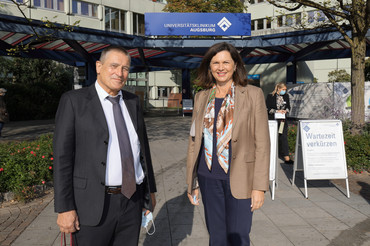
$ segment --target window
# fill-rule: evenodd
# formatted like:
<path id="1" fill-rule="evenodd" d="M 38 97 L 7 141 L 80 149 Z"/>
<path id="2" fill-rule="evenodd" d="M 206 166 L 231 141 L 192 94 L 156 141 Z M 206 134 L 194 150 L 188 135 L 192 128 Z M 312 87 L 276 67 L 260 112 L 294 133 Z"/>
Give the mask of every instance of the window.
<path id="1" fill-rule="evenodd" d="M 309 11 L 308 13 L 307 11 L 308 17 L 308 23 L 313 23 L 315 20 L 315 11 Z"/>
<path id="2" fill-rule="evenodd" d="M 317 20 L 318 22 L 322 22 L 326 21 L 326 17 L 324 13 L 320 10 L 321 11 L 317 11 Z"/>
<path id="3" fill-rule="evenodd" d="M 258 19 L 257 22 L 257 30 L 265 29 L 264 28 L 264 24 L 263 26 L 264 19 Z"/>
<path id="4" fill-rule="evenodd" d="M 126 27 L 125 20 L 126 12 L 122 10 L 111 8 L 105 7 L 105 29 L 111 31 L 124 32 L 126 31 Z"/>
<path id="5" fill-rule="evenodd" d="M 266 20 L 266 27 L 267 29 L 271 29 L 271 19 L 269 18 L 267 19 Z"/>
<path id="6" fill-rule="evenodd" d="M 51 9 L 55 10 L 64 11 L 64 0 L 34 0 L 34 6 L 37 7 Z M 17 0 L 17 2 L 23 1 L 24 0 Z"/>
<path id="7" fill-rule="evenodd" d="M 298 13 L 294 15 L 295 23 L 295 25 L 301 25 L 301 15 L 302 14 Z"/>
<path id="8" fill-rule="evenodd" d="M 81 1 L 73 0 L 72 1 L 72 13 L 74 14 L 87 16 L 92 17 L 97 17 L 98 13 L 98 5 Z"/>
<path id="9" fill-rule="evenodd" d="M 255 29 L 255 20 L 251 20 L 251 31 L 254 31 Z"/>
<path id="10" fill-rule="evenodd" d="M 134 13 L 133 16 L 133 30 L 135 35 L 142 34 L 140 35 L 145 35 L 145 26 L 144 15 L 142 14 Z"/>
<path id="11" fill-rule="evenodd" d="M 287 15 L 286 18 L 286 25 L 288 26 L 292 26 L 294 23 L 294 16 L 292 15 Z"/>
<path id="12" fill-rule="evenodd" d="M 168 97 L 169 93 L 170 95 L 170 89 L 172 88 L 168 87 L 158 87 L 158 97 L 160 98 L 164 97 Z"/>
<path id="13" fill-rule="evenodd" d="M 278 16 L 277 19 L 277 26 L 279 27 L 283 27 L 283 16 Z"/>

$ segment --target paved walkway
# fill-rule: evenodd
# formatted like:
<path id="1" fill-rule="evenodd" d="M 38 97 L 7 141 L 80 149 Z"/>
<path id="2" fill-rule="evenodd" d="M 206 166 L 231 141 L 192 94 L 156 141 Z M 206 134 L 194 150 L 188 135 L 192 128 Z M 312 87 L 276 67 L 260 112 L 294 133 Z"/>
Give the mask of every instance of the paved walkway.
<path id="1" fill-rule="evenodd" d="M 258 246 L 269 245 L 274 246 L 305 245 L 370 246 L 370 209 L 369 202 L 360 196 L 352 193 L 350 200 L 346 197 L 344 189 L 335 186 L 329 181 L 309 181 L 308 199 L 304 199 L 304 190 L 301 171 L 295 181 L 298 186 L 291 186 L 292 167 L 281 163 L 278 168 L 278 187 L 273 201 L 269 192 L 266 193 L 266 201 L 262 209 L 254 213 L 251 236 L 252 246 Z M 156 233 L 152 236 L 147 236 L 143 230 L 140 235 L 140 245 L 151 246 L 168 246 L 181 245 L 204 246 L 208 245 L 208 237 L 204 219 L 202 206 L 195 207 L 190 205 L 185 194 L 185 174 L 187 139 L 191 117 L 159 117 L 146 119 L 158 190 L 155 215 Z M 45 208 L 14 242 L 14 246 L 55 246 L 60 245 L 60 234 L 56 225 L 56 215 L 53 211 L 53 201 L 50 201 Z M 34 132 L 42 131 L 43 127 L 52 129 L 52 122 L 39 129 L 33 125 Z M 13 129 L 13 136 L 25 135 L 14 133 L 20 130 Z M 5 126 L 3 135 L 7 136 L 7 131 Z"/>

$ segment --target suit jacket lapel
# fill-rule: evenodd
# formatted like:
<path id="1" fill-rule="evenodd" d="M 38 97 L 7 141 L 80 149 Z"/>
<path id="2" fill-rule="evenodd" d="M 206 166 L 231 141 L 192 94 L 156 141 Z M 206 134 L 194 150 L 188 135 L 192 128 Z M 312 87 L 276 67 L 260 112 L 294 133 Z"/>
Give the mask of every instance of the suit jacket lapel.
<path id="1" fill-rule="evenodd" d="M 96 120 L 103 128 L 107 133 L 109 132 L 104 112 L 100 101 L 95 87 L 94 84 L 89 87 L 87 96 L 87 100 L 89 100 L 88 107 L 93 114 Z"/>
<path id="2" fill-rule="evenodd" d="M 137 132 L 138 125 L 137 124 L 137 115 L 136 104 L 136 100 L 134 98 L 130 98 L 125 92 L 122 89 L 123 99 L 125 103 L 130 116 L 133 124 L 136 131 Z"/>

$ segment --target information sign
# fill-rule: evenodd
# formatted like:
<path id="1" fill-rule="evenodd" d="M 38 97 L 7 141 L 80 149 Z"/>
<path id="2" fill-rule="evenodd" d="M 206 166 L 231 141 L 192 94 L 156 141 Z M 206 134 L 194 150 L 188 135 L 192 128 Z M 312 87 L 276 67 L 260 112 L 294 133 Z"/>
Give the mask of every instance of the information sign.
<path id="1" fill-rule="evenodd" d="M 191 99 L 184 99 L 182 100 L 183 110 L 183 115 L 184 117 L 184 113 L 192 113 L 193 109 L 193 100 Z"/>
<path id="2" fill-rule="evenodd" d="M 296 145 L 296 152 L 294 168 L 298 166 L 296 162 L 302 154 L 304 176 L 306 197 L 308 197 L 307 192 L 307 180 L 339 179 L 346 179 L 347 185 L 347 193 L 349 198 L 348 182 L 347 167 L 345 154 L 342 124 L 341 120 L 303 120 L 299 122 L 299 130 L 297 136 L 298 149 Z"/>
<path id="3" fill-rule="evenodd" d="M 150 36 L 159 36 L 163 35 L 166 36 L 170 35 L 189 36 L 195 36 L 199 35 L 204 36 L 251 36 L 251 15 L 248 13 L 145 13 L 145 35 Z"/>

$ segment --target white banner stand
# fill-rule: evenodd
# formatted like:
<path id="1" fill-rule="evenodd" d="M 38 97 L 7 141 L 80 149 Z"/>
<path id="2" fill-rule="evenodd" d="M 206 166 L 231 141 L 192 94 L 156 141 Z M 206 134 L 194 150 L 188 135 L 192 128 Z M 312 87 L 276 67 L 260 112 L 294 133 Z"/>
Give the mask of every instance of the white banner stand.
<path id="1" fill-rule="evenodd" d="M 278 185 L 277 180 L 278 173 L 277 170 L 278 160 L 277 155 L 278 151 L 278 125 L 276 120 L 269 120 L 269 124 L 270 144 L 270 162 L 269 177 L 269 181 L 273 181 L 272 182 L 271 190 L 272 200 L 274 200 L 275 194 L 275 187 L 279 186 Z"/>
<path id="2" fill-rule="evenodd" d="M 296 142 L 293 178 L 292 186 L 295 184 L 295 177 L 296 171 L 304 171 L 304 175 L 305 197 L 308 198 L 307 184 L 307 180 L 346 179 L 347 197 L 350 198 L 346 159 L 345 154 L 342 124 L 341 120 L 300 120 L 298 128 Z"/>

